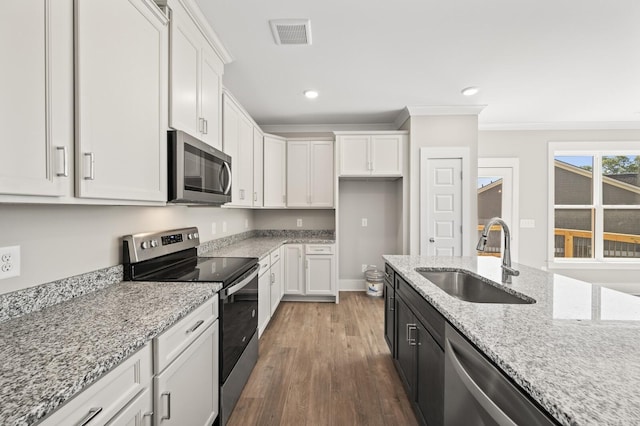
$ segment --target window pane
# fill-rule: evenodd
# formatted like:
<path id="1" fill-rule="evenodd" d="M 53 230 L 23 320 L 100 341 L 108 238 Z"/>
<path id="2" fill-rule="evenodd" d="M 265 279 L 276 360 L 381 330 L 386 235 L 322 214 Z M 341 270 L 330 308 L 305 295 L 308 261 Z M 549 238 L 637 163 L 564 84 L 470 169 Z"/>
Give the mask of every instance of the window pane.
<path id="1" fill-rule="evenodd" d="M 610 258 L 640 258 L 640 210 L 605 209 L 604 212 L 604 243 L 603 241 L 604 256 Z"/>
<path id="2" fill-rule="evenodd" d="M 496 177 L 479 177 L 478 182 L 477 194 L 478 200 L 478 239 L 484 227 L 492 217 L 502 217 L 502 192 L 503 182 L 502 178 Z M 501 229 L 497 224 L 490 232 L 488 238 L 485 252 L 478 252 L 478 255 L 484 255 L 500 257 L 501 247 Z"/>
<path id="3" fill-rule="evenodd" d="M 602 168 L 603 180 L 602 184 L 603 192 L 603 203 L 606 205 L 625 205 L 636 204 L 640 205 L 640 182 L 639 167 L 640 157 L 632 155 L 620 156 L 604 156 L 602 159 Z"/>
<path id="4" fill-rule="evenodd" d="M 555 209 L 555 234 L 554 257 L 559 258 L 593 258 L 593 209 Z"/>
<path id="5" fill-rule="evenodd" d="M 593 178 L 592 174 L 593 166 L 593 156 L 555 156 L 555 205 L 589 205 L 593 204 L 592 198 L 593 184 Z"/>

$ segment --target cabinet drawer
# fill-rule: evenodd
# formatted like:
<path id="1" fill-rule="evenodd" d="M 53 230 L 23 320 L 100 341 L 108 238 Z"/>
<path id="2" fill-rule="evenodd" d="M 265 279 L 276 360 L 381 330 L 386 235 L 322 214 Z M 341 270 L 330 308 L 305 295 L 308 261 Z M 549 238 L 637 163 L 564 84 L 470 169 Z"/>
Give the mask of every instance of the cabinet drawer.
<path id="1" fill-rule="evenodd" d="M 397 294 L 407 303 L 418 318 L 440 346 L 442 349 L 444 346 L 444 341 L 445 319 L 434 307 L 415 291 L 406 281 L 396 274 L 395 278 Z"/>
<path id="2" fill-rule="evenodd" d="M 91 424 L 104 424 L 113 417 L 124 407 L 141 391 L 150 385 L 152 374 L 151 344 L 147 344 L 141 349 L 113 370 L 93 384 L 52 415 L 43 421 L 42 426 L 83 424 L 91 419 Z"/>
<path id="3" fill-rule="evenodd" d="M 392 267 L 387 264 L 385 264 L 385 280 L 389 285 L 393 287 L 395 282 L 395 277 L 394 279 L 395 272 Z"/>
<path id="4" fill-rule="evenodd" d="M 334 254 L 334 245 L 332 244 L 326 244 L 322 245 L 314 244 L 307 244 L 305 249 L 305 253 L 308 255 L 321 254 Z"/>
<path id="5" fill-rule="evenodd" d="M 271 252 L 270 256 L 270 260 L 272 265 L 279 260 L 280 260 L 281 255 L 280 250 L 280 248 L 277 249 Z"/>
<path id="6" fill-rule="evenodd" d="M 162 371 L 181 353 L 211 324 L 218 318 L 218 295 L 215 296 L 199 307 L 162 334 L 154 339 L 154 369 L 156 374 Z"/>
<path id="7" fill-rule="evenodd" d="M 259 261 L 259 275 L 262 276 L 266 271 L 267 273 L 269 269 L 271 264 L 271 256 L 269 255 Z"/>

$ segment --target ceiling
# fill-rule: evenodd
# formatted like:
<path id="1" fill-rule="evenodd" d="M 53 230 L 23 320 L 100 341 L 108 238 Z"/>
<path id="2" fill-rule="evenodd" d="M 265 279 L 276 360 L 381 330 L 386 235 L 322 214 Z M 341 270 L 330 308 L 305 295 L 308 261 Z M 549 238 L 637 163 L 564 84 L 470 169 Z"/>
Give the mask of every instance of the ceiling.
<path id="1" fill-rule="evenodd" d="M 479 117 L 480 124 L 487 126 L 595 122 L 640 127 L 640 1 L 636 0 L 333 0 L 197 0 L 206 17 L 235 60 L 225 67 L 224 83 L 259 125 L 300 125 L 393 123 L 404 107 L 486 105 Z M 282 18 L 307 18 L 311 20 L 312 46 L 278 46 L 273 39 L 268 20 Z M 465 97 L 459 91 L 468 86 L 477 86 L 482 90 L 474 97 Z M 321 94 L 316 100 L 308 100 L 302 94 L 305 89 L 315 89 Z"/>

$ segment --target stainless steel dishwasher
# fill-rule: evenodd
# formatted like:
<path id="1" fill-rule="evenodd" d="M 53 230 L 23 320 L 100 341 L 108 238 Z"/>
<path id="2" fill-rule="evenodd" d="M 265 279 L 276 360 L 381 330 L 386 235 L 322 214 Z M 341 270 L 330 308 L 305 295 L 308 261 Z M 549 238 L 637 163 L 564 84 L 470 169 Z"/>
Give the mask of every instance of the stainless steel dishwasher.
<path id="1" fill-rule="evenodd" d="M 498 425 L 502 426 L 525 425 L 553 425 L 557 424 L 540 409 L 482 354 L 451 326 L 447 323 L 445 334 L 445 391 L 444 424 L 448 426 Z"/>

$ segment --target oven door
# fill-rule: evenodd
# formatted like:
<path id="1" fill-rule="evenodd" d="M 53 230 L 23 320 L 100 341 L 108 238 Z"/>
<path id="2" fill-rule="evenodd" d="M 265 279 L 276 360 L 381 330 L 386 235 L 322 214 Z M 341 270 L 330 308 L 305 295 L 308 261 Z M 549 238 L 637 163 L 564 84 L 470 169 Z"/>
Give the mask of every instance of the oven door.
<path id="1" fill-rule="evenodd" d="M 176 203 L 196 203 L 217 205 L 231 201 L 231 157 L 199 140 L 181 131 L 170 131 L 168 135 L 169 145 L 169 202 Z"/>
<path id="2" fill-rule="evenodd" d="M 222 329 L 220 337 L 221 357 L 220 361 L 221 383 L 224 383 L 257 329 L 258 323 L 257 313 L 258 307 L 258 273 L 259 265 L 255 265 L 252 269 L 220 292 L 220 314 L 222 325 Z"/>

